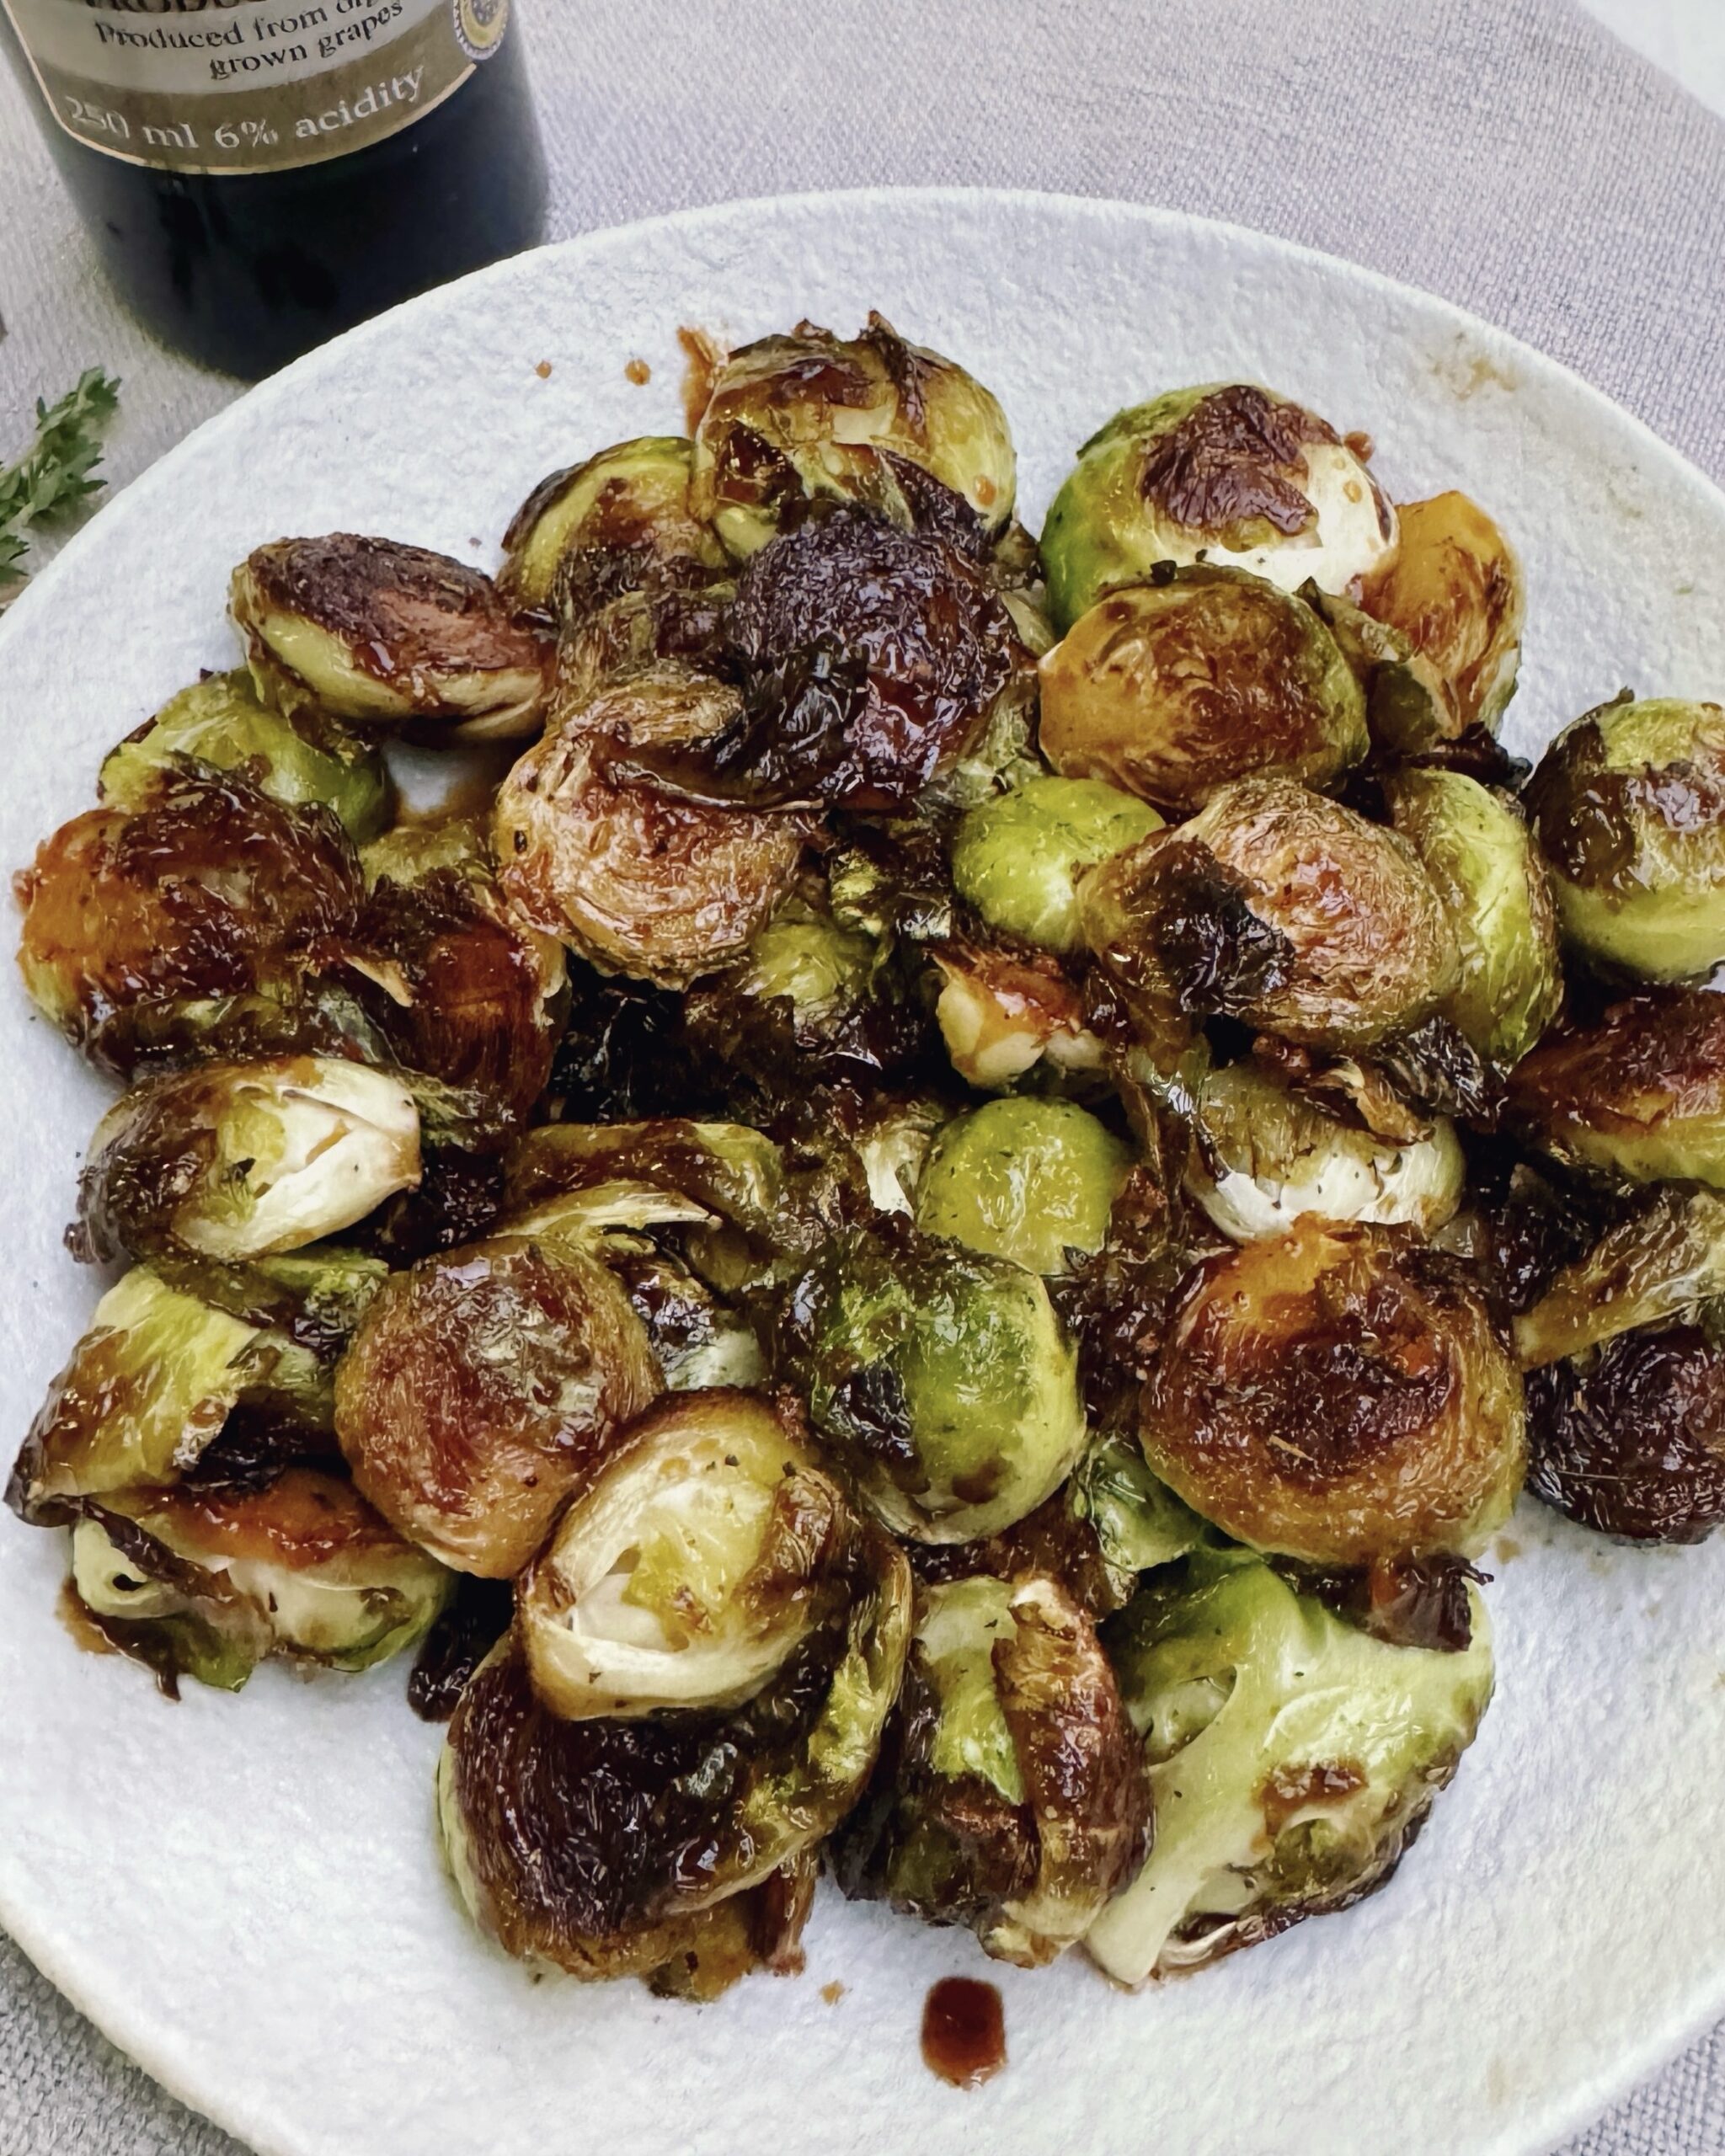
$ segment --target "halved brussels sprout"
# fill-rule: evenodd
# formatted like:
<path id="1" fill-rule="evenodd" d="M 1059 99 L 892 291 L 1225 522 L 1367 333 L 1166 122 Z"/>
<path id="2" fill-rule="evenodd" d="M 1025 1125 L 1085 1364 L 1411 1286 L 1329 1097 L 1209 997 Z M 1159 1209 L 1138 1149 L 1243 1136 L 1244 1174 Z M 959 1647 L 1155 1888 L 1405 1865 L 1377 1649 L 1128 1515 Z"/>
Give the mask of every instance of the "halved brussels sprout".
<path id="1" fill-rule="evenodd" d="M 1288 778 L 1244 778 L 1218 791 L 1188 823 L 1152 835 L 1091 872 L 1079 886 L 1080 914 L 1090 947 L 1130 1003 L 1197 1016 L 1226 1015 L 1303 1043 L 1348 1052 L 1370 1048 L 1426 1018 L 1455 985 L 1461 963 L 1455 934 L 1439 895 L 1408 841 Z"/>
<path id="2" fill-rule="evenodd" d="M 1051 613 L 1063 632 L 1109 590 L 1144 579 L 1159 563 L 1210 563 L 1245 569 L 1292 591 L 1310 578 L 1324 590 L 1343 592 L 1386 562 L 1396 548 L 1397 518 L 1358 451 L 1316 414 L 1254 384 L 1232 383 L 1172 391 L 1119 413 L 1087 443 L 1050 507 L 1041 539 Z"/>
<path id="3" fill-rule="evenodd" d="M 1567 726 L 1546 750 L 1525 790 L 1536 833 L 1547 863 L 1564 934 L 1589 961 L 1657 982 L 1699 978 L 1725 958 L 1725 711 L 1719 704 L 1668 699 L 1632 701 L 1626 694 Z"/>
<path id="4" fill-rule="evenodd" d="M 849 1601 L 856 1521 L 843 1496 L 813 1457 L 798 1416 L 788 1403 L 730 1389 L 686 1392 L 649 1410 L 564 1512 L 550 1541 L 522 1579 L 519 1595 L 520 1631 L 536 1691 L 545 1704 L 568 1719 L 640 1716 L 667 1709 L 726 1710 L 741 1705 L 761 1692 L 809 1631 L 830 1617 L 835 1597 Z"/>
<path id="5" fill-rule="evenodd" d="M 1076 1104 L 1051 1099 L 1021 1097 L 994 1101 L 953 1120 L 939 1134 L 920 1182 L 916 1222 L 925 1234 L 950 1239 L 1048 1276 L 1069 1271 L 1075 1254 L 1087 1255 L 1100 1248 L 1108 1233 L 1110 1212 L 1131 1165 L 1130 1150 L 1094 1117 Z"/>
<path id="6" fill-rule="evenodd" d="M 1040 1278 L 1013 1263 L 917 1235 L 895 1216 L 884 1216 L 876 1227 L 841 1234 L 790 1293 L 782 1352 L 808 1396 L 814 1427 L 854 1476 L 879 1515 L 895 1532 L 926 1543 L 962 1542 L 994 1533 L 1030 1513 L 1069 1473 L 1085 1443 L 1086 1425 L 1077 1390 L 1076 1359 Z"/>
<path id="7" fill-rule="evenodd" d="M 1149 1465 L 1188 1504 L 1236 1540 L 1316 1566 L 1354 1566 L 1407 1554 L 1476 1552 L 1509 1516 L 1525 1469 L 1525 1444 L 1519 1376 L 1475 1294 L 1405 1230 L 1332 1225 L 1305 1216 L 1288 1235 L 1210 1257 L 1193 1270 L 1140 1402 L 1140 1438 Z"/>
<path id="8" fill-rule="evenodd" d="M 1509 1082 L 1509 1106 L 1520 1127 L 1545 1150 L 1567 1162 L 1632 1182 L 1690 1178 L 1725 1189 L 1725 996 L 1705 991 L 1677 990 L 1637 996 L 1610 1007 L 1597 1023 L 1552 1038 L 1522 1060 Z"/>
<path id="9" fill-rule="evenodd" d="M 1251 1058 L 1210 1072 L 1204 1080 L 1191 1119 L 1193 1142 L 1186 1164 L 1185 1185 L 1217 1227 L 1236 1243 L 1280 1236 L 1305 1214 L 1338 1222 L 1404 1223 L 1429 1236 L 1451 1218 L 1461 1203 L 1466 1166 L 1452 1123 L 1439 1116 L 1412 1139 L 1381 1137 L 1361 1122 L 1341 1118 Z"/>
<path id="10" fill-rule="evenodd" d="M 23 1444 L 7 1487 L 7 1501 L 23 1518 L 50 1525 L 69 1513 L 70 1501 L 118 1491 L 171 1485 L 194 1464 L 265 1365 L 262 1329 L 170 1287 L 152 1269 L 140 1266 L 104 1294 L 71 1358 L 56 1380 Z"/>
<path id="11" fill-rule="evenodd" d="M 438 741 L 510 739 L 537 732 L 547 691 L 552 648 L 537 627 L 516 616 L 489 576 L 450 557 L 394 541 L 338 532 L 323 537 L 281 540 L 255 549 L 232 574 L 229 606 L 259 696 L 290 715 L 312 706 L 368 728 L 392 732 L 410 723 Z"/>
<path id="12" fill-rule="evenodd" d="M 518 1634 L 503 1641 L 465 1688 L 437 1769 L 442 1841 L 459 1891 L 473 1919 L 508 1951 L 588 1979 L 651 1973 L 690 1948 L 690 1919 L 756 1887 L 811 1850 L 852 1807 L 870 1771 L 902 1676 L 911 1622 L 911 1579 L 904 1555 L 873 1524 L 845 1507 L 832 1571 L 846 1587 L 759 1694 L 729 1712 L 567 1720 L 538 1698 Z"/>
<path id="13" fill-rule="evenodd" d="M 1098 779 L 1044 776 L 1032 778 L 967 810 L 953 836 L 950 866 L 953 888 L 990 928 L 1043 949 L 1069 956 L 1083 947 L 1076 891 L 1081 873 L 1162 827 L 1162 819 L 1150 805 Z"/>
<path id="14" fill-rule="evenodd" d="M 1461 955 L 1460 977 L 1439 1008 L 1490 1063 L 1506 1069 L 1519 1061 L 1556 1018 L 1563 1000 L 1556 915 L 1543 865 L 1522 818 L 1509 802 L 1461 771 L 1415 768 L 1397 772 L 1386 782 L 1386 792 L 1394 825 L 1413 846 L 1445 906 Z"/>
<path id="15" fill-rule="evenodd" d="M 937 1021 L 952 1065 L 968 1083 L 983 1091 L 1003 1090 L 1042 1063 L 1058 1074 L 1084 1074 L 1099 1070 L 1104 1059 L 1102 1043 L 1087 1026 L 1082 994 L 1051 958 L 1033 952 L 1017 956 L 1003 950 L 949 942 L 938 946 L 932 955 L 943 983 L 936 1006 Z"/>
<path id="16" fill-rule="evenodd" d="M 1267 580 L 1236 569 L 1195 566 L 1156 573 L 1148 581 L 1113 591 L 1084 612 L 1040 665 L 1040 748 L 1059 772 L 1071 777 L 1103 778 L 1173 814 L 1197 809 L 1222 785 L 1253 773 L 1280 773 L 1322 789 L 1363 757 L 1369 745 L 1364 693 L 1329 631 L 1309 606 Z"/>
<path id="17" fill-rule="evenodd" d="M 382 830 L 388 814 L 391 782 L 377 747 L 361 742 L 323 715 L 311 712 L 291 720 L 260 701 L 245 670 L 207 676 L 179 693 L 111 752 L 100 767 L 99 792 L 104 804 L 125 810 L 147 805 L 159 774 L 183 756 L 218 770 L 236 771 L 290 808 L 321 804 L 332 809 L 356 843 Z"/>
<path id="18" fill-rule="evenodd" d="M 126 1075 L 148 1047 L 190 1010 L 216 1017 L 237 1002 L 282 1001 L 287 1009 L 308 965 L 343 946 L 354 931 L 361 887 L 358 863 L 344 831 L 323 808 L 288 809 L 238 774 L 185 767 L 164 771 L 134 811 L 101 808 L 75 817 L 46 841 L 14 883 L 24 915 L 19 958 L 29 993 L 47 1017 L 93 1060 Z"/>
<path id="19" fill-rule="evenodd" d="M 1028 1967 L 1044 1965 L 1076 1941 L 1141 1864 L 1152 1826 L 1142 1762 L 1112 1670 L 1087 1615 L 1054 1577 L 1032 1572 L 1011 1582 L 981 1575 L 937 1585 L 922 1593 L 902 1697 L 871 1787 L 837 1838 L 834 1869 L 848 1897 L 886 1899 L 904 1913 L 972 1929 L 990 1956 Z"/>
<path id="20" fill-rule="evenodd" d="M 1006 418 L 993 396 L 955 362 L 901 339 L 880 315 L 872 312 L 865 328 L 849 342 L 805 322 L 790 334 L 767 337 L 731 353 L 717 375 L 696 434 L 691 502 L 739 558 L 753 553 L 773 537 L 792 503 L 823 497 L 862 502 L 902 526 L 983 535 L 999 531 L 1009 520 L 1015 496 L 1015 459 Z"/>
<path id="21" fill-rule="evenodd" d="M 1137 1879 L 1105 1909 L 1086 1936 L 1087 1951 L 1115 1980 L 1130 1985 L 1188 1970 L 1268 1938 L 1305 1918 L 1345 1908 L 1386 1881 L 1475 1735 L 1493 1689 L 1493 1654 L 1483 1602 L 1470 1587 L 1471 1643 L 1460 1652 L 1389 1645 L 1335 1616 L 1245 1551 L 1199 1551 L 1176 1573 L 1155 1575 L 1108 1636 L 1127 1709 L 1144 1743 L 1156 1822 L 1156 1844 Z"/>
<path id="22" fill-rule="evenodd" d="M 442 1143 L 481 1148 L 494 1145 L 526 1121 L 548 1080 L 567 1002 L 567 969 L 561 944 L 526 922 L 505 899 L 479 827 L 469 819 L 393 831 L 366 849 L 362 857 L 368 887 L 349 967 L 364 980 L 366 1006 L 390 1054 L 408 1071 L 435 1082 L 416 1087 L 430 1137 Z"/>
<path id="23" fill-rule="evenodd" d="M 649 1120 L 588 1124 L 571 1122 L 544 1126 L 524 1135 L 511 1150 L 505 1166 L 505 1203 L 514 1211 L 595 1189 L 633 1184 L 688 1205 L 681 1219 L 715 1229 L 692 1235 L 690 1250 L 717 1278 L 734 1277 L 740 1261 L 734 1246 L 738 1239 L 756 1253 L 773 1253 L 804 1246 L 808 1233 L 792 1205 L 784 1158 L 772 1139 L 745 1124 L 665 1117 Z"/>
<path id="24" fill-rule="evenodd" d="M 229 1690 L 239 1689 L 259 1662 L 274 1654 L 353 1672 L 366 1669 L 421 1639 L 441 1609 L 453 1581 L 443 1566 L 396 1535 L 345 1481 L 309 1469 L 291 1468 L 261 1490 L 205 1489 L 116 1493 L 88 1512 L 73 1529 L 72 1584 L 81 1603 L 121 1645 L 156 1668 L 167 1682 L 182 1673 Z"/>
<path id="25" fill-rule="evenodd" d="M 1393 555 L 1368 575 L 1359 594 L 1365 610 L 1400 633 L 1437 673 L 1450 718 L 1447 732 L 1455 735 L 1477 724 L 1495 732 L 1515 688 L 1525 606 L 1525 584 L 1520 563 L 1499 528 L 1469 497 L 1453 489 L 1432 499 L 1398 505 L 1399 543 Z"/>
<path id="26" fill-rule="evenodd" d="M 1580 1355 L 1626 1331 L 1663 1324 L 1697 1322 L 1725 1294 L 1725 1200 L 1707 1189 L 1664 1189 L 1654 1192 L 1640 1209 L 1609 1229 L 1585 1254 L 1558 1271 L 1538 1300 L 1514 1322 L 1514 1342 L 1524 1367 L 1530 1369 Z"/>
<path id="27" fill-rule="evenodd" d="M 504 535 L 505 564 L 497 581 L 504 598 L 519 607 L 544 609 L 554 603 L 578 618 L 630 590 L 649 591 L 703 581 L 725 567 L 727 557 L 709 527 L 692 513 L 688 502 L 693 444 L 684 437 L 649 436 L 626 441 L 548 476 L 527 497 Z"/>
<path id="28" fill-rule="evenodd" d="M 500 1578 L 517 1573 L 534 1554 L 563 1503 L 658 1390 L 658 1374 L 645 1332 L 619 1285 L 600 1261 L 568 1238 L 501 1233 L 393 1274 L 371 1302 L 335 1373 L 335 1430 L 360 1489 L 398 1530 L 456 1569 Z"/>
<path id="29" fill-rule="evenodd" d="M 735 586 L 729 579 L 694 584 L 670 584 L 661 579 L 644 589 L 628 590 L 584 614 L 564 612 L 557 646 L 546 728 L 554 732 L 574 718 L 601 693 L 657 664 L 676 664 L 702 674 L 725 675 L 731 663 L 728 657 L 729 612 Z"/>
<path id="30" fill-rule="evenodd" d="M 599 696 L 575 723 L 547 735 L 517 763 L 498 793 L 494 840 L 505 892 L 532 926 L 563 941 L 600 968 L 679 988 L 743 950 L 790 888 L 806 832 L 798 818 L 693 801 L 611 771 L 607 757 L 622 740 L 632 747 L 701 742 L 724 728 L 740 709 L 734 691 L 674 667 L 654 667 Z"/>
<path id="31" fill-rule="evenodd" d="M 77 1254 L 89 1260 L 194 1254 L 232 1262 L 301 1248 L 354 1224 L 396 1192 L 417 1185 L 420 1173 L 419 1115 L 411 1095 L 398 1079 L 355 1062 L 307 1057 L 244 1064 L 211 1064 L 146 1081 L 115 1105 L 97 1126 L 80 1179 Z"/>

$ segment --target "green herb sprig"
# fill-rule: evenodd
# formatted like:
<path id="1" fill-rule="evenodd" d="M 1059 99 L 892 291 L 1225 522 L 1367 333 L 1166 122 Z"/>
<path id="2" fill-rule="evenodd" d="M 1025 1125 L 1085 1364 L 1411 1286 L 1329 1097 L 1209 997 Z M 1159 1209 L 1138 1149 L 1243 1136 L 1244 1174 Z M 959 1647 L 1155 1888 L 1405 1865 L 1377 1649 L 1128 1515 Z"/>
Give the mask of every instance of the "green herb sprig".
<path id="1" fill-rule="evenodd" d="M 29 548 L 30 528 L 60 520 L 104 486 L 104 480 L 92 475 L 102 456 L 101 432 L 115 410 L 120 384 L 98 366 L 84 371 L 75 387 L 51 407 L 36 400 L 35 438 L 17 462 L 0 468 L 0 606 L 26 578 L 19 564 Z"/>

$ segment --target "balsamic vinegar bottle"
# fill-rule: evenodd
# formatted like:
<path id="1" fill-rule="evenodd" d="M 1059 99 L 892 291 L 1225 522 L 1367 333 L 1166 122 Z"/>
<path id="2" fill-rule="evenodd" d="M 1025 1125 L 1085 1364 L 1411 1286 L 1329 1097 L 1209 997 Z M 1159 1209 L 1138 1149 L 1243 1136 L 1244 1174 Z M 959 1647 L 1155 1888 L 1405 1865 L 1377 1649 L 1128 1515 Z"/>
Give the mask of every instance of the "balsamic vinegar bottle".
<path id="1" fill-rule="evenodd" d="M 542 151 L 509 0 L 0 0 L 0 35 L 33 93 L 56 163 L 123 299 L 163 340 L 222 371 L 253 379 L 394 302 L 533 243 L 541 233 L 546 194 Z"/>

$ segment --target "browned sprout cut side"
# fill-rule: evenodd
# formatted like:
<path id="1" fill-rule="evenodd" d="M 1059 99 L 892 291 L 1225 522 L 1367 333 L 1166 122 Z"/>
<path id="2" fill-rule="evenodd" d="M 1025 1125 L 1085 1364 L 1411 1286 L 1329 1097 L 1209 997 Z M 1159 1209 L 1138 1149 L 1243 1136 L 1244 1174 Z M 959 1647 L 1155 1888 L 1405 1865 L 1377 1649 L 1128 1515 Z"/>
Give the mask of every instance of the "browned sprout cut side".
<path id="1" fill-rule="evenodd" d="M 731 352 L 715 376 L 695 438 L 692 504 L 739 559 L 756 552 L 813 499 L 860 502 L 905 529 L 932 529 L 977 548 L 1008 523 L 1015 499 L 1015 459 L 1007 420 L 994 397 L 956 363 L 903 339 L 879 314 L 873 312 L 861 334 L 847 341 L 809 323 Z"/>
<path id="2" fill-rule="evenodd" d="M 617 1283 L 598 1259 L 566 1240 L 502 1233 L 393 1274 L 371 1304 L 336 1372 L 336 1431 L 359 1487 L 400 1532 L 457 1570 L 502 1578 L 519 1572 L 533 1556 L 559 1508 L 658 1390 L 659 1377 L 644 1330 Z"/>
<path id="3" fill-rule="evenodd" d="M 1081 617 L 1040 665 L 1040 747 L 1056 771 L 1070 777 L 1101 778 L 1172 814 L 1198 809 L 1223 784 L 1254 773 L 1279 772 L 1321 789 L 1338 780 L 1368 749 L 1365 696 L 1327 628 L 1311 607 L 1265 580 L 1236 570 L 1195 567 L 1172 570 L 1105 596 Z"/>
<path id="4" fill-rule="evenodd" d="M 398 542 L 339 532 L 324 537 L 284 539 L 258 548 L 234 571 L 229 603 L 260 696 L 290 715 L 304 707 L 321 708 L 360 727 L 393 733 L 409 727 L 434 740 L 510 739 L 537 732 L 547 692 L 551 646 L 537 626 L 518 618 L 488 575 L 449 557 Z"/>
<path id="5" fill-rule="evenodd" d="M 1562 1161 L 1625 1182 L 1690 1179 L 1725 1189 L 1725 995 L 1680 990 L 1633 997 L 1609 1009 L 1598 1022 L 1547 1040 L 1517 1067 L 1509 1088 L 1510 1109 L 1524 1132 Z"/>
<path id="6" fill-rule="evenodd" d="M 1290 779 L 1259 776 L 1224 787 L 1187 823 L 1155 834 L 1092 871 L 1080 885 L 1080 911 L 1089 947 L 1129 1002 L 1146 1011 L 1232 1017 L 1295 1042 L 1351 1053 L 1416 1027 L 1455 985 L 1461 963 L 1455 934 L 1438 894 L 1407 841 Z"/>
<path id="7" fill-rule="evenodd" d="M 528 922 L 606 970 L 679 988 L 740 953 L 791 887 L 806 830 L 797 817 L 702 803 L 612 767 L 620 758 L 658 745 L 681 749 L 713 738 L 741 708 L 734 690 L 676 667 L 654 667 L 597 697 L 574 722 L 547 735 L 517 763 L 498 794 L 494 841 L 504 891 Z"/>
<path id="8" fill-rule="evenodd" d="M 1495 733 L 1515 688 L 1525 609 L 1524 576 L 1519 559 L 1498 526 L 1465 494 L 1453 491 L 1398 507 L 1399 544 L 1393 556 L 1366 577 L 1359 595 L 1365 611 L 1402 635 L 1437 675 L 1451 736 L 1477 724 Z"/>
<path id="9" fill-rule="evenodd" d="M 725 567 L 727 558 L 710 527 L 694 515 L 688 503 L 692 444 L 684 437 L 649 436 L 626 441 L 547 476 L 523 502 L 504 537 L 505 563 L 497 581 L 505 598 L 520 607 L 555 608 L 577 620 L 629 592 L 653 593 L 702 584 Z"/>
<path id="10" fill-rule="evenodd" d="M 45 841 L 14 885 L 24 913 L 19 958 L 28 990 L 42 1011 L 93 1060 L 126 1075 L 161 1033 L 247 1000 L 291 995 L 308 969 L 338 954 L 355 928 L 361 889 L 358 862 L 345 833 L 325 809 L 288 809 L 238 775 L 190 769 L 166 771 L 133 811 L 99 808 L 81 814 Z"/>
<path id="11" fill-rule="evenodd" d="M 1403 1230 L 1327 1225 L 1307 1217 L 1290 1234 L 1203 1261 L 1184 1289 L 1141 1400 L 1140 1436 L 1149 1465 L 1187 1503 L 1238 1541 L 1315 1565 L 1351 1566 L 1407 1554 L 1477 1551 L 1508 1516 L 1523 1478 L 1525 1449 L 1519 1375 L 1473 1292 Z"/>
<path id="12" fill-rule="evenodd" d="M 836 1840 L 835 1870 L 851 1898 L 880 1898 L 928 1922 L 967 1925 L 991 1956 L 1026 1967 L 1043 1966 L 1077 1940 L 1141 1863 L 1152 1832 L 1149 1797 L 1138 1748 L 1113 1672 L 1086 1614 L 1056 1577 L 1032 1571 L 1011 1582 L 979 1574 L 923 1590 L 903 1690 L 873 1784 Z"/>

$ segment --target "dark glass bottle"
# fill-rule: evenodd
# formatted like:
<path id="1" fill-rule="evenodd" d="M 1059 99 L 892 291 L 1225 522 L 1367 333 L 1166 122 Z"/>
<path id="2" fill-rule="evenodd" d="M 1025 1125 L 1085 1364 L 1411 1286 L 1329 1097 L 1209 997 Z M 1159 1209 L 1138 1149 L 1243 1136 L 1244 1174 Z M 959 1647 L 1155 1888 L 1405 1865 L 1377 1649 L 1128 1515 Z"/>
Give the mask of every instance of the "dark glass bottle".
<path id="1" fill-rule="evenodd" d="M 0 33 L 37 101 L 54 157 L 120 295 L 152 331 L 203 363 L 250 380 L 401 299 L 534 243 L 541 234 L 547 189 L 540 137 L 509 0 L 0 0 Z"/>

